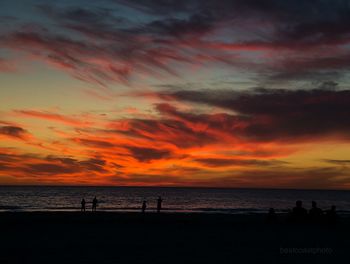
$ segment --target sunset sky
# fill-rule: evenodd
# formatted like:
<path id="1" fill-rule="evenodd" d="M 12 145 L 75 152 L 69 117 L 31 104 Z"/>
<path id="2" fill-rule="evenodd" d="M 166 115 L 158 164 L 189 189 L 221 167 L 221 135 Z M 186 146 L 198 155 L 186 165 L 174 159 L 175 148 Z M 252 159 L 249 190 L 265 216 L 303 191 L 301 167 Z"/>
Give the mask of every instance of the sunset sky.
<path id="1" fill-rule="evenodd" d="M 350 189 L 350 1 L 340 0 L 264 0 L 102 0 L 98 1 L 78 0 L 49 1 L 45 0 L 0 0 L 0 184 L 181 186 Z"/>

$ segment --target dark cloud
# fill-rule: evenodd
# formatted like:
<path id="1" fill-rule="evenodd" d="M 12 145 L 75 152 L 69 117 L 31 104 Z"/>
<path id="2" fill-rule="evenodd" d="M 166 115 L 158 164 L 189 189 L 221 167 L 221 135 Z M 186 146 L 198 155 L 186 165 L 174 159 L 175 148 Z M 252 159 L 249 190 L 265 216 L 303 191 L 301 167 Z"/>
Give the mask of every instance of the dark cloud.
<path id="1" fill-rule="evenodd" d="M 346 52 L 339 52 L 335 51 L 326 53 L 323 51 L 318 54 L 314 54 L 313 56 L 309 56 L 296 58 L 286 58 L 275 63 L 276 64 L 269 69 L 269 78 L 277 81 L 287 79 L 306 79 L 319 80 L 333 78 L 339 78 L 345 75 L 350 68 L 350 53 Z"/>
<path id="2" fill-rule="evenodd" d="M 322 161 L 333 164 L 338 165 L 340 165 L 345 166 L 350 165 L 350 160 L 343 160 L 327 159 L 323 159 Z"/>
<path id="3" fill-rule="evenodd" d="M 131 152 L 131 155 L 136 159 L 141 162 L 147 162 L 153 160 L 157 160 L 161 159 L 168 158 L 171 156 L 171 151 L 163 149 L 147 148 L 142 147 L 138 147 L 128 146 L 129 147 L 125 147 Z"/>
<path id="4" fill-rule="evenodd" d="M 327 90 L 323 89 L 305 90 L 259 89 L 248 92 L 226 91 L 184 91 L 177 91 L 166 93 L 160 93 L 160 97 L 167 100 L 174 100 L 185 101 L 228 109 L 233 111 L 238 114 L 225 114 L 221 127 L 234 134 L 242 137 L 258 140 L 300 140 L 304 137 L 309 139 L 313 137 L 318 137 L 336 135 L 347 138 L 350 130 L 350 124 L 348 116 L 350 115 L 350 91 L 346 90 Z M 181 113 L 166 107 L 162 106 L 162 111 L 169 114 L 193 121 L 203 119 L 201 120 L 209 125 L 218 127 L 220 123 L 212 119 L 213 115 L 197 115 L 186 113 Z"/>
<path id="5" fill-rule="evenodd" d="M 216 141 L 215 136 L 202 129 L 196 129 L 189 124 L 182 121 L 170 118 L 165 118 L 161 119 L 134 119 L 122 120 L 128 123 L 129 127 L 127 131 L 121 130 L 116 129 L 111 132 L 115 133 L 119 133 L 124 135 L 146 139 L 153 141 L 161 142 L 170 143 L 180 148 L 186 148 L 194 146 L 203 146 L 212 143 Z M 113 123 L 111 125 L 113 128 Z"/>
<path id="6" fill-rule="evenodd" d="M 61 157 L 51 156 L 49 156 L 45 159 L 51 162 L 59 162 L 66 166 L 69 166 L 74 167 L 78 170 L 85 170 L 103 172 L 107 172 L 104 168 L 105 164 L 106 166 L 106 161 L 102 159 L 94 158 L 92 158 L 85 160 L 80 161 L 73 158 Z"/>
<path id="7" fill-rule="evenodd" d="M 213 27 L 214 22 L 209 14 L 194 14 L 187 19 L 169 18 L 159 20 L 155 20 L 141 28 L 144 33 L 151 33 L 156 34 L 159 36 L 166 36 L 170 38 L 183 38 L 187 36 L 193 39 L 193 35 L 198 37 L 210 31 Z"/>
<path id="8" fill-rule="evenodd" d="M 123 18 L 114 16 L 112 10 L 104 7 L 95 8 L 77 7 L 73 6 L 73 7 L 60 8 L 56 6 L 44 5 L 38 5 L 37 8 L 46 15 L 54 19 L 59 23 L 62 23 L 67 26 L 71 23 L 76 24 L 82 24 L 87 25 L 91 27 L 98 28 L 112 27 L 118 23 L 123 23 Z"/>
<path id="9" fill-rule="evenodd" d="M 24 129 L 20 127 L 14 126 L 1 126 L 0 129 L 0 134 L 16 138 L 23 139 L 30 134 Z"/>
<path id="10" fill-rule="evenodd" d="M 319 71 L 324 74 L 326 70 L 334 75 L 333 71 L 346 71 L 349 67 L 349 51 L 339 52 L 338 46 L 346 45 L 350 40 L 350 8 L 349 1 L 307 1 L 303 0 L 295 1 L 286 1 L 270 0 L 262 2 L 255 0 L 247 1 L 239 0 L 215 1 L 211 0 L 203 1 L 196 0 L 188 1 L 160 1 L 120 1 L 122 3 L 148 13 L 160 15 L 155 20 L 142 27 L 142 32 L 158 34 L 157 39 L 167 40 L 176 37 L 184 38 L 185 44 L 199 50 L 203 48 L 212 55 L 213 49 L 218 55 L 218 60 L 224 62 L 225 50 L 286 50 L 287 54 L 281 53 L 275 55 L 272 65 L 265 62 L 256 69 L 254 63 L 249 59 L 233 66 L 243 68 L 249 67 L 251 71 L 258 71 L 264 78 L 269 75 L 271 79 L 294 79 L 299 78 L 314 79 Z M 225 28 L 233 30 L 234 40 L 227 34 L 222 42 L 214 41 L 208 41 L 208 33 Z M 245 28 L 245 33 L 234 33 L 237 28 Z M 264 24 L 267 30 L 263 31 L 261 27 L 251 26 Z M 237 61 L 228 57 L 225 63 Z M 178 14 L 181 18 L 166 17 Z M 291 51 L 295 51 L 295 56 L 291 56 Z M 206 36 L 206 41 L 200 38 Z M 174 45 L 173 41 L 168 44 Z"/>
<path id="11" fill-rule="evenodd" d="M 270 160 L 240 159 L 219 158 L 199 158 L 193 160 L 204 165 L 211 167 L 216 167 L 237 166 L 245 166 L 243 167 L 252 166 L 275 166 L 287 164 L 284 162 L 276 160 Z"/>
<path id="12" fill-rule="evenodd" d="M 27 168 L 23 169 L 28 173 L 35 174 L 65 174 L 76 173 L 82 171 L 78 168 L 73 166 L 66 166 L 57 164 L 45 163 L 40 163 L 38 164 L 29 164 L 28 163 Z"/>
<path id="13" fill-rule="evenodd" d="M 111 142 L 101 140 L 83 139 L 76 139 L 74 140 L 84 145 L 92 147 L 103 148 L 113 148 L 114 146 L 114 144 L 110 143 Z"/>
<path id="14" fill-rule="evenodd" d="M 177 64 L 186 64 L 205 65 L 218 62 L 259 74 L 261 78 L 269 77 L 274 80 L 304 78 L 313 79 L 326 71 L 339 73 L 349 70 L 349 52 L 345 47 L 350 41 L 350 8 L 349 1 L 336 0 L 308 1 L 249 0 L 219 1 L 210 0 L 204 1 L 195 0 L 187 1 L 124 1 L 120 0 L 115 6 L 107 5 L 78 7 L 73 5 L 66 6 L 50 4 L 36 6 L 37 10 L 55 22 L 55 28 L 50 27 L 44 28 L 40 25 L 24 25 L 1 35 L 1 46 L 8 49 L 23 50 L 69 73 L 78 79 L 103 85 L 113 82 L 128 83 L 134 75 L 148 75 L 159 78 L 169 75 L 179 76 Z M 117 12 L 121 4 L 142 13 L 147 13 L 143 20 L 141 15 L 135 19 L 134 13 Z M 256 60 L 255 57 L 241 51 L 248 52 L 252 51 L 269 52 L 265 58 Z"/>
<path id="15" fill-rule="evenodd" d="M 0 162 L 14 162 L 19 161 L 21 160 L 21 156 L 12 154 L 0 153 Z"/>
<path id="16" fill-rule="evenodd" d="M 32 155 L 26 154 L 24 155 L 18 154 L 0 153 L 0 171 L 15 172 L 23 173 L 31 175 L 51 175 L 70 174 L 86 172 L 96 173 L 106 173 L 108 172 L 105 167 L 107 164 L 105 160 L 100 158 L 91 158 L 83 160 L 78 160 L 74 158 L 68 157 L 53 156 L 51 155 L 45 157 L 41 157 L 36 155 Z"/>
<path id="17" fill-rule="evenodd" d="M 130 7 L 135 8 L 141 11 L 157 15 L 170 15 L 176 13 L 183 12 L 187 12 L 194 8 L 198 8 L 198 5 L 197 1 L 192 1 L 180 0 L 176 1 L 170 0 L 171 1 L 163 0 L 147 0 L 143 1 L 131 0 L 132 1 L 126 0 L 112 0 L 113 2 L 122 4 Z"/>
<path id="18" fill-rule="evenodd" d="M 274 47 L 301 48 L 313 45 L 328 44 L 337 43 L 349 40 L 348 36 L 350 21 L 349 15 L 350 11 L 349 2 L 340 0 L 333 1 L 329 0 L 325 1 L 307 1 L 303 0 L 289 1 L 268 0 L 263 2 L 256 0 L 231 0 L 217 1 L 213 0 L 169 1 L 158 0 L 152 1 L 125 1 L 121 0 L 120 2 L 143 11 L 148 12 L 162 16 L 166 15 L 183 14 L 187 14 L 187 16 L 199 16 L 204 15 L 211 18 L 202 21 L 202 25 L 208 23 L 208 21 L 226 23 L 233 22 L 242 26 L 243 21 L 268 22 L 272 29 L 272 34 L 262 40 L 257 37 L 253 40 L 247 41 L 247 44 L 270 45 Z M 258 27 L 252 30 L 258 31 Z"/>
<path id="19" fill-rule="evenodd" d="M 102 159 L 101 159 L 92 158 L 87 160 L 81 161 L 79 162 L 80 166 L 81 166 L 87 170 L 90 171 L 94 171 L 104 173 L 109 172 L 103 167 L 106 165 L 106 161 Z"/>

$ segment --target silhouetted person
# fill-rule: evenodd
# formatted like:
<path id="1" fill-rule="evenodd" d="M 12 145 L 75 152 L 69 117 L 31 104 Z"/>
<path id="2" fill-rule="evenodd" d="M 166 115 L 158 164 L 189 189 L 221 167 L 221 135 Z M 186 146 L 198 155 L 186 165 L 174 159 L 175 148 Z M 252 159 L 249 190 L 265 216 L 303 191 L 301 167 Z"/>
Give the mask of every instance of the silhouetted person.
<path id="1" fill-rule="evenodd" d="M 160 213 L 162 205 L 162 201 L 164 201 L 160 198 L 162 197 L 160 195 L 157 200 L 157 213 Z"/>
<path id="2" fill-rule="evenodd" d="M 142 204 L 142 213 L 145 213 L 145 211 L 147 207 L 147 202 L 144 200 Z"/>
<path id="3" fill-rule="evenodd" d="M 97 209 L 97 205 L 98 201 L 96 197 L 97 196 L 95 196 L 92 202 L 92 211 L 96 211 Z"/>
<path id="4" fill-rule="evenodd" d="M 320 221 L 323 213 L 322 209 L 321 209 L 317 207 L 317 203 L 314 201 L 312 201 L 312 207 L 309 211 L 309 216 L 311 221 Z"/>
<path id="5" fill-rule="evenodd" d="M 276 216 L 275 210 L 274 208 L 270 208 L 268 212 L 267 218 L 267 222 L 269 223 L 273 223 L 275 222 L 277 217 Z"/>
<path id="6" fill-rule="evenodd" d="M 328 223 L 331 224 L 335 224 L 337 220 L 336 206 L 332 205 L 330 210 L 327 210 L 326 213 L 326 218 Z"/>
<path id="7" fill-rule="evenodd" d="M 302 207 L 302 201 L 298 200 L 297 202 L 296 200 L 296 207 L 293 208 L 292 213 L 292 217 L 294 221 L 304 221 L 306 219 L 307 215 L 307 211 L 306 209 Z"/>
<path id="8" fill-rule="evenodd" d="M 84 212 L 85 212 L 86 208 L 85 206 L 86 204 L 84 197 L 81 202 L 81 211 Z"/>

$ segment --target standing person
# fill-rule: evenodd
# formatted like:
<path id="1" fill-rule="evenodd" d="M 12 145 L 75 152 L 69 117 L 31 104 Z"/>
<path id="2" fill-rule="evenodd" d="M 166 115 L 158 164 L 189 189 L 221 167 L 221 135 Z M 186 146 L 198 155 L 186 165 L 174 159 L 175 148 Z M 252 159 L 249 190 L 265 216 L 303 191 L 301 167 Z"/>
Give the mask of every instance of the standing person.
<path id="1" fill-rule="evenodd" d="M 85 206 L 86 204 L 84 197 L 81 202 L 81 211 L 84 212 L 85 212 L 86 208 Z"/>
<path id="2" fill-rule="evenodd" d="M 95 196 L 92 202 L 92 211 L 95 211 L 96 212 L 98 200 L 97 200 L 96 196 Z"/>
<path id="3" fill-rule="evenodd" d="M 163 199 L 162 201 L 161 196 L 159 196 L 157 200 L 157 213 L 160 213 L 161 209 Z"/>
<path id="4" fill-rule="evenodd" d="M 317 207 L 317 203 L 314 201 L 312 201 L 312 207 L 309 211 L 309 216 L 311 221 L 320 221 L 323 213 L 322 209 Z"/>
<path id="5" fill-rule="evenodd" d="M 145 213 L 145 211 L 147 207 L 147 202 L 144 200 L 142 204 L 142 213 Z"/>

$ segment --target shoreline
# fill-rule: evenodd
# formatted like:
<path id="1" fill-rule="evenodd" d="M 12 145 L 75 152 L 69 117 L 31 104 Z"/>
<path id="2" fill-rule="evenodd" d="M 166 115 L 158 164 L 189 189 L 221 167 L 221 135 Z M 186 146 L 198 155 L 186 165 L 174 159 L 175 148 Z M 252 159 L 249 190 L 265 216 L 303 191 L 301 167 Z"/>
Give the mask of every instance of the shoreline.
<path id="1" fill-rule="evenodd" d="M 285 188 L 273 187 L 225 187 L 219 186 L 215 187 L 211 186 L 173 186 L 175 185 L 168 186 L 164 185 L 160 186 L 150 186 L 134 185 L 136 186 L 130 185 L 121 186 L 103 185 L 68 185 L 64 184 L 60 185 L 50 184 L 27 184 L 23 185 L 19 184 L 0 184 L 0 188 L 3 187 L 21 187 L 19 188 L 27 187 L 32 188 L 30 187 L 59 188 L 118 188 L 130 188 L 128 189 L 137 188 L 141 188 L 139 189 L 147 188 L 170 189 L 202 189 L 225 190 L 275 190 L 298 191 L 340 191 L 349 192 L 350 189 L 334 188 L 335 189 L 317 188 L 291 188 L 283 187 Z"/>
<path id="2" fill-rule="evenodd" d="M 69 220 L 73 218 L 82 220 L 87 219 L 94 219 L 108 221 L 108 219 L 115 220 L 131 219 L 138 220 L 150 219 L 153 220 L 170 220 L 174 222 L 185 219 L 190 220 L 197 220 L 199 219 L 207 221 L 221 221 L 226 222 L 230 221 L 237 222 L 253 222 L 256 224 L 267 224 L 267 213 L 239 213 L 235 214 L 212 212 L 163 212 L 159 213 L 155 212 L 148 212 L 144 213 L 138 212 L 133 212 L 121 211 L 123 212 L 99 211 L 95 212 L 89 211 L 83 212 L 75 210 L 76 211 L 20 211 L 12 212 L 8 211 L 4 212 L 0 212 L 0 222 L 8 219 L 26 221 L 30 221 L 34 218 L 43 220 L 50 219 L 54 220 L 57 219 L 65 219 Z M 275 224 L 295 224 L 288 220 L 289 214 L 287 213 L 276 213 L 276 219 Z M 350 214 L 337 214 L 337 225 L 346 224 L 350 224 Z M 312 225 L 306 217 L 304 224 Z M 268 223 L 271 225 L 274 223 Z"/>
<path id="3" fill-rule="evenodd" d="M 199 215 L 233 215 L 231 216 L 240 215 L 259 215 L 259 216 L 268 214 L 268 210 L 233 209 L 229 209 L 223 210 L 219 209 L 211 210 L 201 210 L 203 209 L 195 210 L 186 210 L 166 209 L 162 209 L 161 214 L 167 214 L 192 215 L 190 214 Z M 82 213 L 79 208 L 65 209 L 58 209 L 54 208 L 52 209 L 31 209 L 27 210 L 17 209 L 6 209 L 0 210 L 0 214 L 10 214 L 12 213 L 17 214 L 44 213 L 52 214 L 77 213 Z M 103 209 L 97 210 L 97 213 L 106 214 L 141 214 L 141 208 L 136 209 Z M 342 218 L 350 217 L 350 211 L 344 210 L 337 210 L 337 215 Z M 286 210 L 279 210 L 275 210 L 276 215 L 281 216 L 287 216 L 289 212 L 285 209 Z M 150 209 L 144 214 L 156 214 L 156 209 Z M 86 214 L 92 213 L 90 208 L 85 211 Z"/>

